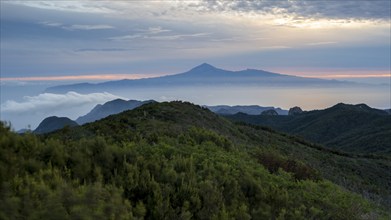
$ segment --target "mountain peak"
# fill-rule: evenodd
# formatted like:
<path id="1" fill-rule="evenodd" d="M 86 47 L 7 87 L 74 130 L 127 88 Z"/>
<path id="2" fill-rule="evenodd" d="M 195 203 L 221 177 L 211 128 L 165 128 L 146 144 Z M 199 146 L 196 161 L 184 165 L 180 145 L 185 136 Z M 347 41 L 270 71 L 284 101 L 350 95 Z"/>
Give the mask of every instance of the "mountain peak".
<path id="1" fill-rule="evenodd" d="M 206 71 L 213 70 L 217 69 L 217 68 L 207 63 L 202 63 L 202 64 L 197 66 L 192 69 L 191 70 L 191 71 L 195 70 L 200 71 Z"/>

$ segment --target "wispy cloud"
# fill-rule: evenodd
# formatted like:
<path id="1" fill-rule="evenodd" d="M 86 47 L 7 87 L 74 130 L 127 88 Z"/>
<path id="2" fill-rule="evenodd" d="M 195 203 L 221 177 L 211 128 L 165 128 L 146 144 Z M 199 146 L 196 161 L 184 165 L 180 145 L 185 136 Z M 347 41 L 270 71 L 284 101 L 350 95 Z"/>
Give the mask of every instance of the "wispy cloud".
<path id="1" fill-rule="evenodd" d="M 14 0 L 12 1 L 3 1 L 8 3 L 9 4 L 16 4 L 25 5 L 31 7 L 39 8 L 43 9 L 74 12 L 93 13 L 113 13 L 117 11 L 112 9 L 106 4 L 109 2 L 99 1 L 63 1 L 28 1 L 18 0 Z"/>
<path id="2" fill-rule="evenodd" d="M 126 41 L 135 39 L 139 38 L 143 38 L 145 36 L 141 34 L 132 34 L 130 35 L 117 36 L 108 38 L 109 40 L 118 41 Z"/>
<path id="3" fill-rule="evenodd" d="M 163 27 L 157 26 L 159 27 L 150 27 L 146 29 L 136 29 L 136 31 L 142 32 L 148 34 L 157 34 L 165 32 L 169 32 L 172 30 L 161 28 Z"/>
<path id="4" fill-rule="evenodd" d="M 75 52 L 113 52 L 128 51 L 132 51 L 132 49 L 116 48 L 83 48 L 75 50 Z"/>
<path id="5" fill-rule="evenodd" d="M 74 92 L 69 92 L 65 94 L 60 94 L 44 93 L 37 96 L 25 96 L 23 102 L 18 102 L 11 100 L 7 101 L 1 105 L 1 112 L 12 113 L 24 113 L 43 112 L 59 110 L 66 108 L 78 107 L 82 105 L 85 105 L 93 103 L 101 103 L 109 101 L 120 97 L 113 95 L 109 93 L 101 93 L 81 94 Z"/>
<path id="6" fill-rule="evenodd" d="M 44 22 L 40 22 L 38 23 L 45 26 L 54 27 L 59 27 L 63 26 L 63 24 L 58 22 L 42 21 Z"/>
<path id="7" fill-rule="evenodd" d="M 110 25 L 100 24 L 90 25 L 92 24 L 85 25 L 87 24 L 80 24 L 66 25 L 58 22 L 44 21 L 43 22 L 39 22 L 39 24 L 50 27 L 56 27 L 71 31 L 76 30 L 87 30 L 85 31 L 92 30 L 97 30 L 110 29 L 114 29 L 115 27 Z"/>
<path id="8" fill-rule="evenodd" d="M 339 42 L 331 41 L 327 41 L 323 42 L 318 42 L 308 43 L 305 45 L 311 46 L 326 45 L 332 44 L 336 44 Z"/>
<path id="9" fill-rule="evenodd" d="M 112 29 L 115 27 L 108 25 L 86 25 L 74 24 L 76 25 L 65 26 L 62 28 L 69 30 L 95 30 L 108 29 Z"/>
<path id="10" fill-rule="evenodd" d="M 111 37 L 110 36 L 109 40 L 118 41 L 126 41 L 141 38 L 147 39 L 148 38 L 153 38 L 153 36 L 163 33 L 167 32 L 171 32 L 171 30 L 162 28 L 161 26 L 156 26 L 158 27 L 149 27 L 145 29 L 137 29 L 133 30 L 136 32 L 133 34 L 119 36 Z"/>
<path id="11" fill-rule="evenodd" d="M 183 34 L 163 35 L 159 35 L 139 34 L 130 35 L 118 36 L 109 38 L 110 40 L 119 41 L 126 41 L 136 39 L 141 39 L 160 40 L 178 40 L 188 38 L 193 38 L 204 37 L 209 35 L 212 33 L 195 33 L 191 34 Z"/>
<path id="12" fill-rule="evenodd" d="M 148 39 L 161 40 L 175 40 L 187 38 L 205 37 L 206 36 L 211 34 L 209 33 L 195 33 L 193 34 L 182 34 L 172 35 L 154 36 L 150 36 L 144 37 Z"/>

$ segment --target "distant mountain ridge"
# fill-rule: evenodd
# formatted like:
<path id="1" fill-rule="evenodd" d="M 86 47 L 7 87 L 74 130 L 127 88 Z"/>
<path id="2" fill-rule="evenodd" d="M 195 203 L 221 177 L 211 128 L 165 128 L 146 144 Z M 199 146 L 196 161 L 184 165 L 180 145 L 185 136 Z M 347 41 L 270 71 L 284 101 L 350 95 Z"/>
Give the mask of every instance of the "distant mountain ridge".
<path id="1" fill-rule="evenodd" d="M 77 117 L 76 122 L 80 125 L 98 120 L 106 117 L 110 115 L 117 114 L 127 110 L 131 110 L 147 103 L 157 102 L 153 100 L 140 101 L 136 100 L 132 100 L 114 99 L 116 100 L 109 101 L 103 104 L 99 104 L 94 107 L 90 112 L 83 116 Z M 274 110 L 280 115 L 287 115 L 288 111 L 280 108 L 276 108 L 271 106 L 267 107 L 263 107 L 258 105 L 238 105 L 234 106 L 224 105 L 218 105 L 214 106 L 204 106 L 213 112 L 218 114 L 227 115 L 232 115 L 241 112 L 251 115 L 258 115 L 265 111 L 270 110 Z"/>
<path id="2" fill-rule="evenodd" d="M 103 104 L 99 104 L 95 106 L 92 110 L 85 115 L 78 117 L 74 122 L 70 119 L 66 118 L 59 118 L 54 116 L 45 118 L 34 132 L 39 134 L 51 132 L 62 128 L 68 125 L 74 126 L 75 124 L 80 125 L 96 121 L 109 116 L 120 113 L 124 111 L 131 110 L 141 106 L 145 104 L 151 103 L 156 101 L 152 100 L 140 101 L 136 100 L 132 100 L 114 99 L 116 100 L 109 101 Z M 241 105 L 234 106 L 222 105 L 215 106 L 204 106 L 212 111 L 212 112 L 223 115 L 231 115 L 235 114 L 239 112 L 245 113 L 251 115 L 260 115 L 262 112 L 270 110 L 276 111 L 280 115 L 285 115 L 289 112 L 280 108 L 270 107 L 264 107 L 256 105 L 247 105 L 249 106 Z"/>
<path id="3" fill-rule="evenodd" d="M 238 71 L 231 71 L 217 68 L 209 64 L 204 63 L 186 72 L 178 74 L 151 78 L 135 79 L 126 79 L 115 81 L 110 81 L 96 84 L 84 83 L 56 86 L 47 88 L 45 92 L 56 93 L 64 93 L 69 91 L 82 92 L 89 92 L 114 91 L 126 88 L 164 87 L 187 86 L 240 86 L 291 86 L 320 85 L 329 86 L 353 84 L 355 83 L 351 83 L 334 80 L 329 80 L 313 78 L 307 78 L 295 76 L 279 74 L 261 70 L 249 69 Z"/>
<path id="4" fill-rule="evenodd" d="M 110 101 L 103 104 L 99 104 L 94 107 L 90 112 L 83 116 L 78 117 L 75 122 L 67 117 L 61 117 L 53 116 L 45 118 L 33 132 L 37 134 L 43 134 L 52 132 L 63 128 L 67 126 L 73 127 L 96 121 L 111 115 L 117 114 L 127 110 L 131 110 L 145 104 L 155 102 L 154 100 L 139 101 L 135 100 L 128 100 L 128 101 L 120 99 L 116 99 L 111 101 Z M 29 130 L 24 130 L 20 132 L 22 133 L 28 131 Z"/>
<path id="5" fill-rule="evenodd" d="M 83 116 L 78 117 L 76 120 L 77 123 L 81 125 L 86 123 L 93 122 L 100 119 L 107 117 L 107 116 L 120 113 L 126 110 L 131 110 L 140 106 L 148 103 L 155 102 L 154 100 L 141 101 L 133 100 L 128 100 L 128 101 L 120 99 L 116 99 L 111 101 L 110 101 L 103 104 L 103 105 L 99 104 L 94 107 L 90 112 Z"/>
<path id="6" fill-rule="evenodd" d="M 214 106 L 205 106 L 213 112 L 222 115 L 231 115 L 236 114 L 240 112 L 250 115 L 259 115 L 263 112 L 269 110 L 274 110 L 280 115 L 287 115 L 289 111 L 280 108 L 270 107 L 272 106 L 267 107 L 263 107 L 258 105 L 246 105 L 248 106 L 242 105 L 231 106 L 225 105 L 218 105 Z"/>
<path id="7" fill-rule="evenodd" d="M 316 110 L 305 112 L 299 114 L 286 116 L 273 116 L 273 117 L 261 115 L 257 116 L 245 114 L 226 115 L 226 117 L 232 120 L 270 127 L 274 129 L 292 134 L 301 136 L 311 141 L 323 144 L 330 147 L 349 152 L 362 153 L 368 153 L 391 154 L 391 116 L 386 111 L 372 108 L 364 104 L 351 105 L 340 103 L 329 108 L 322 110 Z"/>

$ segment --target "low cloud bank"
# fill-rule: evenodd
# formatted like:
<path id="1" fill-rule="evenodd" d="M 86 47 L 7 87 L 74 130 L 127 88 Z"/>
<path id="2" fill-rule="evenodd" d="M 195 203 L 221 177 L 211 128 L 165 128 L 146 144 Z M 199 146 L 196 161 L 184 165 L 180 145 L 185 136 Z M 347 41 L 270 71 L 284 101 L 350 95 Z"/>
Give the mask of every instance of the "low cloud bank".
<path id="1" fill-rule="evenodd" d="M 69 92 L 65 94 L 42 93 L 36 96 L 25 96 L 23 102 L 17 102 L 13 100 L 9 100 L 1 104 L 1 112 L 8 113 L 16 113 L 39 112 L 46 112 L 51 111 L 62 110 L 65 108 L 71 108 L 78 107 L 89 104 L 98 103 L 103 103 L 114 99 L 123 98 L 109 93 L 98 93 L 82 94 L 75 92 Z"/>

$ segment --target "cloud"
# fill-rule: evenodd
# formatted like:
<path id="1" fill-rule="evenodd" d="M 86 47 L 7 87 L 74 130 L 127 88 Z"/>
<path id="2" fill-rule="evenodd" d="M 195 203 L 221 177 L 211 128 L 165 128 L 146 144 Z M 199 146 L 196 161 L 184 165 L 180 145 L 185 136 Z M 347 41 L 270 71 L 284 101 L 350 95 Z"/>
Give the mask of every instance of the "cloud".
<path id="1" fill-rule="evenodd" d="M 12 1 L 4 1 L 5 3 L 12 4 L 17 4 L 32 7 L 44 9 L 63 11 L 77 12 L 90 13 L 111 13 L 115 12 L 114 10 L 110 9 L 109 5 L 103 1 L 94 1 L 96 2 L 91 1 L 87 2 L 88 1 L 77 2 L 79 1 L 38 1 L 40 0 L 32 1 L 28 1 L 14 0 Z"/>
<path id="2" fill-rule="evenodd" d="M 210 35 L 210 33 L 195 33 L 191 34 L 183 34 L 163 35 L 157 35 L 141 34 L 127 35 L 121 36 L 111 37 L 108 39 L 115 41 L 126 41 L 136 39 L 141 39 L 160 40 L 178 40 L 187 38 L 191 38 L 204 37 Z"/>
<path id="3" fill-rule="evenodd" d="M 82 25 L 76 24 L 74 25 L 69 26 L 65 26 L 62 28 L 69 30 L 97 30 L 108 29 L 112 29 L 115 27 L 108 25 Z"/>
<path id="4" fill-rule="evenodd" d="M 138 38 L 143 38 L 144 36 L 145 35 L 137 34 L 132 34 L 134 35 L 129 35 L 117 36 L 108 38 L 109 40 L 118 41 L 125 41 L 132 40 Z"/>
<path id="5" fill-rule="evenodd" d="M 67 25 L 58 22 L 44 21 L 43 22 L 39 22 L 39 24 L 50 27 L 56 27 L 71 31 L 76 30 L 100 30 L 109 29 L 113 29 L 115 28 L 114 26 L 102 24 L 92 25 L 79 24 Z"/>
<path id="6" fill-rule="evenodd" d="M 172 30 L 161 28 L 163 27 L 157 26 L 159 27 L 150 27 L 147 29 L 137 29 L 137 31 L 143 32 L 147 34 L 157 34 L 165 32 L 169 32 Z"/>
<path id="7" fill-rule="evenodd" d="M 1 104 L 1 112 L 10 113 L 26 113 L 30 114 L 38 112 L 50 112 L 63 109 L 70 108 L 78 107 L 89 104 L 98 103 L 103 103 L 120 97 L 113 95 L 109 93 L 99 93 L 81 94 L 74 92 L 69 92 L 65 94 L 58 94 L 46 93 L 40 94 L 36 96 L 25 96 L 23 102 L 18 102 L 11 100 L 6 101 L 6 102 Z"/>
<path id="8" fill-rule="evenodd" d="M 233 67 L 233 63 L 222 59 L 238 60 L 236 65 L 264 68 L 272 63 L 297 66 L 291 62 L 292 58 L 282 59 L 273 55 L 285 51 L 289 55 L 292 51 L 317 47 L 337 49 L 345 48 L 347 52 L 353 48 L 383 48 L 380 54 L 374 49 L 370 51 L 372 56 L 385 58 L 377 59 L 365 59 L 360 61 L 360 65 L 388 67 L 390 30 L 389 20 L 377 22 L 378 18 L 387 17 L 388 5 L 383 1 L 354 1 L 266 1 L 257 1 L 81 1 L 63 2 L 58 1 L 47 2 L 46 6 L 38 1 L 25 2 L 19 1 L 19 5 L 3 3 L 1 9 L 2 25 L 9 31 L 2 33 L 2 51 L 4 55 L 0 67 L 4 77 L 46 75 L 56 74 L 63 75 L 71 75 L 89 73 L 160 73 L 167 67 L 172 68 L 167 71 L 180 71 L 207 59 L 211 62 L 214 58 Z M 316 55 L 304 60 L 301 64 L 310 66 L 325 62 L 325 58 L 356 65 L 351 57 L 337 53 L 333 56 L 316 51 L 307 52 Z M 261 61 L 256 56 L 271 56 L 276 60 Z M 88 13 L 89 10 L 105 13 Z M 36 21 L 46 21 L 37 26 Z M 100 32 L 95 35 L 90 32 Z M 326 42 L 339 42 L 333 44 Z"/>
<path id="9" fill-rule="evenodd" d="M 111 52 L 128 51 L 132 51 L 133 49 L 116 48 L 82 48 L 80 49 L 76 49 L 75 52 Z"/>
<path id="10" fill-rule="evenodd" d="M 305 45 L 312 46 L 327 45 L 333 44 L 337 44 L 339 42 L 331 41 L 326 41 L 322 42 L 316 42 L 308 43 Z"/>
<path id="11" fill-rule="evenodd" d="M 366 0 L 354 1 L 350 0 L 346 1 L 319 1 L 309 0 L 293 1 L 289 0 L 269 1 L 250 1 L 250 0 L 234 1 L 214 0 L 216 1 L 204 0 L 187 5 L 200 11 L 236 12 L 243 14 L 265 14 L 292 15 L 298 19 L 303 18 L 318 18 L 341 19 L 379 19 L 388 20 L 390 17 L 390 1 L 384 0 Z"/>
<path id="12" fill-rule="evenodd" d="M 10 4 L 19 4 L 31 7 L 53 10 L 74 12 L 93 13 L 101 13 L 121 16 L 134 17 L 138 17 L 144 15 L 159 17 L 160 16 L 174 16 L 177 14 L 186 14 L 191 15 L 197 13 L 209 12 L 224 13 L 238 13 L 242 15 L 266 14 L 281 15 L 288 15 L 296 17 L 297 19 L 306 18 L 351 19 L 366 19 L 373 20 L 380 19 L 388 22 L 390 18 L 390 12 L 391 2 L 388 0 L 348 0 L 344 1 L 326 0 L 319 1 L 315 0 L 280 0 L 276 1 L 264 0 L 252 1 L 254 0 L 239 0 L 235 1 L 219 0 L 173 1 L 133 1 L 129 2 L 123 1 L 18 1 L 4 1 Z"/>
<path id="13" fill-rule="evenodd" d="M 60 27 L 64 25 L 61 23 L 55 22 L 45 21 L 44 22 L 40 22 L 38 23 L 45 26 L 54 27 Z"/>
<path id="14" fill-rule="evenodd" d="M 192 34 L 182 34 L 172 35 L 154 36 L 149 36 L 145 37 L 148 39 L 159 40 L 177 40 L 187 38 L 203 37 L 211 34 L 209 33 L 196 33 Z"/>
<path id="15" fill-rule="evenodd" d="M 182 34 L 161 35 L 161 33 L 170 32 L 172 31 L 172 30 L 161 28 L 163 27 L 160 26 L 156 27 L 150 27 L 146 29 L 135 29 L 136 33 L 134 34 L 125 35 L 112 37 L 108 38 L 109 40 L 118 41 L 127 41 L 137 39 L 142 39 L 161 40 L 176 40 L 185 38 L 190 37 L 198 37 L 208 35 L 208 33 L 203 33 L 183 34 Z"/>

